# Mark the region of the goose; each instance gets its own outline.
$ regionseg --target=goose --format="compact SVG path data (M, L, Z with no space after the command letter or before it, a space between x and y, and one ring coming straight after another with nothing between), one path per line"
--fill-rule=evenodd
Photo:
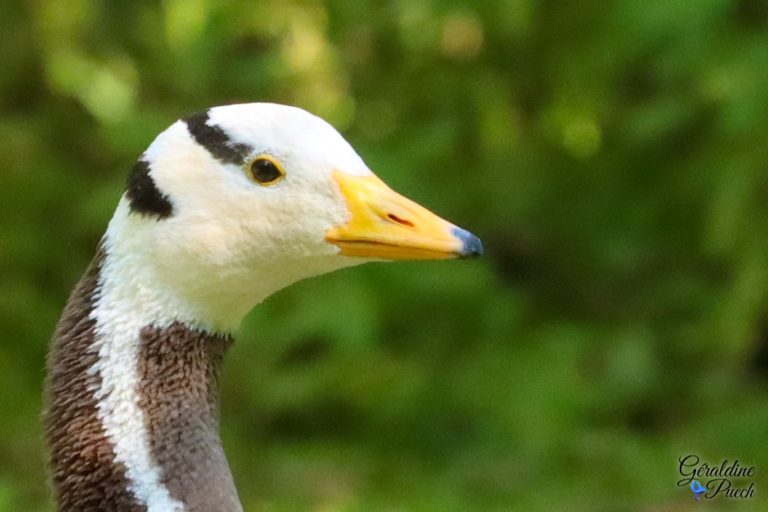
M217 382L222 360L244 315L271 294L302 279L373 260L468 258L482 254L481 240L385 186L331 124L299 108L267 103L218 106L177 121L156 137L132 168L125 189L90 264L68 300L53 335L47 361L47 403L45 420L54 495L59 511L241 512L242 508L218 434Z

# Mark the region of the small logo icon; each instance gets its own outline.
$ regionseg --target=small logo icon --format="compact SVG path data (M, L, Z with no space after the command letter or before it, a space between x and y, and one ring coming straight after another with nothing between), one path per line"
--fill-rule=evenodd
M694 499L697 501L700 501L702 495L703 495L707 492L707 488L702 485L699 481L694 479L690 484L690 488L694 495Z

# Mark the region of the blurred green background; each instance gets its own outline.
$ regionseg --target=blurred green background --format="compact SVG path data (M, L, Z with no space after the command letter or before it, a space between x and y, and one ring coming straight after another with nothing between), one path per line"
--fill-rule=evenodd
M381 511L613 511L768 510L768 2L761 0L467 0L111 1L1 1L0 12L0 511L50 511L40 417L45 348L69 291L84 270L122 191L127 171L156 134L183 115L217 104L265 100L299 105L328 119L341 130L376 172L396 189L477 233L486 243L486 256L479 261L377 264L316 278L279 293L249 315L224 368L222 435L246 510ZM726 458L757 466L755 499L695 504L688 490L677 487L677 458L692 452L716 463Z

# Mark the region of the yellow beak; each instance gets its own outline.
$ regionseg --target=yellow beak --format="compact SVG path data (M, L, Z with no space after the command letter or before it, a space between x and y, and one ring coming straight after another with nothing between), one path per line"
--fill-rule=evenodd
M325 240L340 247L340 254L345 256L392 260L421 259L440 259L473 257L481 255L483 250L481 241L474 235L444 220L425 208L395 192L374 175L355 176L336 171L333 176L346 200L351 216L347 223L328 229L325 234Z

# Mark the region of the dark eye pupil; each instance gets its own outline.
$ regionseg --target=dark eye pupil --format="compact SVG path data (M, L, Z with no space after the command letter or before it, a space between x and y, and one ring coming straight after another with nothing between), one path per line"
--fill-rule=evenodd
M274 163L265 159L257 159L252 165L252 172L254 179L260 182L265 183L273 181L280 177L281 175L280 171Z

